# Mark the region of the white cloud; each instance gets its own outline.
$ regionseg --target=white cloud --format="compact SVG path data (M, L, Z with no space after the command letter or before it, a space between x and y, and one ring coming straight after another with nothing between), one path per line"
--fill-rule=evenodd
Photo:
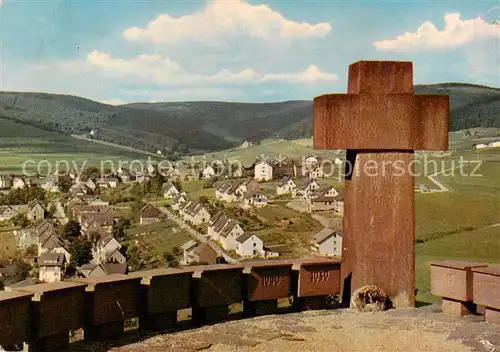
M387 51L404 52L418 50L432 50L456 48L480 39L495 38L500 39L500 26L494 23L488 23L480 17L473 19L461 20L459 13L446 14L444 18L445 24L444 29L440 30L431 22L425 22L413 33L407 32L391 40L385 40L377 41L373 43L376 49L380 51Z
M276 37L283 38L300 38L323 37L331 32L331 25L327 23L312 24L303 22L298 22L287 19L281 14L272 10L268 5L252 5L243 0L213 0L205 7L203 11L175 18L167 14L162 14L147 24L146 28L133 27L126 29L123 33L124 38L131 41L148 41L156 43L171 43L189 40L196 40L205 42L242 34L261 39Z
M101 103L115 106L127 104L128 102L121 99L116 99L117 98L113 99L107 100L102 100L100 101Z
M338 78L337 75L328 73L321 72L316 66L310 65L305 71L296 73L269 73L265 74L259 73L250 68L245 69L238 72L234 72L227 70L223 70L211 75L202 75L188 72L176 62L159 55L154 55L142 54L132 59L128 60L118 58L114 58L107 53L95 51L87 55L87 61L92 67L126 76L133 77L141 81L163 85L177 85L220 84L256 83L277 82L304 83L312 83L322 81L336 82Z

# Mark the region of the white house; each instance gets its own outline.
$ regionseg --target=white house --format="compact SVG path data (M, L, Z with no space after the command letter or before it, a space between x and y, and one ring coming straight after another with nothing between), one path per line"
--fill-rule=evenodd
M95 264L99 264L111 262L122 263L126 262L126 258L119 251L122 247L120 243L116 239L113 235L109 234L108 236L102 236L93 247L92 252L93 258L92 262Z
M88 195L82 195L78 197L83 200L87 205L98 206L109 206L109 202L105 201L104 201L97 195L90 195L86 194Z
M146 204L140 211L140 224L143 225L155 223L160 221L161 213L156 207L151 204Z
M6 205L8 206L0 206L0 222L9 220L15 217L18 213L13 207Z
M226 250L236 250L236 239L244 233L244 231L241 227L238 222L234 220L230 220L218 235L218 239L222 246Z
M12 179L8 176L4 175L0 175L0 189L8 189L12 188Z
M219 211L211 217L208 223L207 232L208 236L213 240L217 242L218 240L219 242L219 234L227 224L230 220L230 218L221 211Z
M256 235L252 233L244 233L236 239L236 252L239 256L244 257L253 257L260 256L264 257L265 253L262 240Z
M97 185L98 183L99 187L106 188L116 188L118 184L118 179L116 178L101 178L97 180Z
M321 191L312 193L308 198L309 203L310 207L310 212L325 211L334 211L335 214L341 216L343 215L343 208L344 196L343 189L337 190L330 186L328 186Z
M26 187L26 183L24 179L20 177L14 177L12 183L12 188L15 189L21 189L25 187Z
M286 176L282 179L282 180L278 186L276 186L276 193L279 197L279 195L292 194L296 190L297 186L294 181L290 178Z
M311 249L315 252L322 256L333 256L342 257L342 237L336 232L332 229L328 228L325 228L322 230L313 237L311 244Z
M479 143L481 144L475 144L473 145L473 149L483 149L488 147L488 145L483 143Z
M240 185L238 184L229 182L225 182L220 185L221 186L217 188L215 192L216 198L221 200L225 202L234 202L241 198L243 195L243 193L240 189Z
M26 215L27 219L33 222L42 221L45 217L45 208L36 200L34 200L28 204L28 207Z
M49 202L47 207L50 217L54 219L62 225L65 225L69 220L67 216L63 206L60 200L57 199Z
M47 192L52 193L58 193L59 191L58 183L56 179L54 177L50 176L46 178L41 185L41 188Z
M189 200L188 196L186 192L183 191L178 194L172 199L172 209L177 210L179 210L180 206L187 202Z
M324 178L324 170L323 165L313 165L309 170L307 173L309 178L314 179Z
M179 191L172 182L168 182L164 184L163 187L164 198L171 199L175 198L180 192Z
M320 158L316 156L308 156L304 158L304 160L303 165L308 169L309 169L319 164L320 160Z
M83 184L91 190L93 191L97 189L97 187L96 183L94 183L92 179L90 179L88 180Z
M246 207L255 207L259 208L260 207L264 207L268 205L268 197L261 193L256 193L258 194L249 194L245 195L244 201L243 205Z
M310 179L305 179L298 185L297 190L297 195L301 196L302 198L306 199L309 197L310 193L320 188L319 184L314 180Z
M213 167L209 165L202 170L202 174L204 179L209 179L215 176L216 173Z
M195 240L190 240L184 244L180 247L181 250L183 255L181 261L179 262L183 265L187 265L192 261L190 257L192 255L192 251L196 248L198 244Z
M46 253L52 253L63 254L65 258L66 262L70 262L71 256L70 252L66 248L64 243L53 231L46 231L43 235L38 236L38 257Z
M45 282L54 282L61 281L63 277L63 272L65 261L65 256L60 253L44 253L38 258L39 272L39 280Z
M179 210L181 215L185 221L189 222L194 225L199 225L206 222L210 220L210 215L201 202L189 201L182 205L182 206Z
M254 179L260 182L261 181L271 181L273 178L273 169L271 165L264 161L255 164L254 171Z

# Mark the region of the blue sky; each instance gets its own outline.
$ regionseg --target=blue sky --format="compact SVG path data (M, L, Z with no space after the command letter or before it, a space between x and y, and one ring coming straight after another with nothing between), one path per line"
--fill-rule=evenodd
M78 95L95 100L117 104L138 101L178 101L209 100L258 102L306 99L328 92L345 92L348 65L359 60L410 60L414 62L414 83L465 82L499 87L500 83L500 25L494 23L500 19L499 1L384 1L246 1L240 0L182 1L80 0L68 1L46 0L0 0L0 24L1 90L36 91Z

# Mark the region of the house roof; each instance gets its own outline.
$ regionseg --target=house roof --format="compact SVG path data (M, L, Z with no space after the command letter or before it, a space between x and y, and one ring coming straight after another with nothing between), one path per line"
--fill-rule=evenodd
M40 280L39 280L35 278L30 278L23 280L7 286L5 286L11 289L15 289L25 287L34 285L40 283Z
M108 234L104 236L101 236L97 243L99 246L103 247L107 245L108 243L114 239L114 236L112 234Z
M39 258L37 263L41 266L62 266L64 263L65 258L64 254L60 253L43 253Z
M0 206L0 214L3 214L9 210L11 211L15 211L11 206L5 205L7 206Z
M218 255L217 254L217 253L209 244L205 243L200 243L195 249L193 253L198 256L198 261L201 262L205 262L211 265L212 264L216 264Z
M286 176L284 176L281 180L279 184L279 186L283 186L287 184L291 179L290 177Z
M179 193L173 198L172 203L174 204L178 203L181 199L188 200L188 197L186 193L185 192L181 192Z
M245 233L239 236L236 240L238 242L243 244L245 242L249 239L254 235L256 235L253 233L245 232ZM258 237L257 235L256 237Z
M209 221L209 225L211 225L215 224L216 221L223 215L224 215L224 212L220 210L218 211L213 215L211 217Z
M189 215L192 216L196 216L199 212L203 210L204 208L203 204L200 202L192 202L188 207L184 207L183 210L184 211Z
M85 213L81 214L81 221L84 226L87 227L90 223L94 221L101 225L102 226L110 226L114 224L114 222L115 216L111 213L107 212L105 213Z
M171 189L173 186L177 191L177 189L171 181L170 181L168 182L167 182L162 185L162 189L165 191L167 191Z
M44 238L43 237L43 242L40 242L42 248L50 250L50 249L61 248L65 248L64 243L61 238L59 238L55 233L51 233Z
M96 264L88 263L89 264L85 264L80 267L81 270L92 270L97 266Z
M52 227L52 223L49 220L45 219L39 223L35 225L35 230L37 231L41 231L47 227Z
M32 200L28 205L28 211L29 211L33 210L36 206L43 208L41 209L46 209L37 201L39 200Z
M197 246L197 242L193 240L190 240L182 245L181 248L184 251L189 251L193 249L193 248Z
M258 183L258 181L257 181L253 178L249 177L247 177L241 184L245 186L249 186L247 185L253 182L257 182Z
M315 235L314 234L313 239L316 243L320 244L324 242L331 237L336 234L334 230L330 228L325 228L319 232Z
M223 229L223 230L220 234L220 236L226 238L229 234L238 224L238 222L234 220L231 219L226 225Z
M155 207L151 204L147 204L140 210L140 214L142 218L156 218L160 217L161 212Z
M232 183L228 181L229 182L223 182L222 185L221 183L217 189L218 191L222 193L226 193L229 189L230 190L233 185Z
M217 233L220 233L229 221L231 221L231 219L226 215L224 214L220 216L214 224L213 226L213 230Z
M107 206L101 205L89 205L83 204L81 205L77 205L73 206L73 212L76 216L77 215L84 213L106 213L112 210L111 209L111 208Z
M105 264L101 264L101 265L104 270L108 275L115 274L126 274L127 272L127 265L126 263L120 264L122 263L103 263Z
M304 179L299 183L298 188L301 190L305 190L312 182L317 183L313 180L309 179Z
M13 275L16 271L18 266L16 265L18 264L3 264L5 265L0 265L0 274L3 275Z
M55 235L57 234L52 226L48 227L46 227L39 231L37 231L39 244L40 243L43 244L48 240L50 236Z
M87 226L84 231L88 234L92 233L96 233L100 235L102 238L102 236L106 236L108 234L106 230L97 222L93 220L87 225Z

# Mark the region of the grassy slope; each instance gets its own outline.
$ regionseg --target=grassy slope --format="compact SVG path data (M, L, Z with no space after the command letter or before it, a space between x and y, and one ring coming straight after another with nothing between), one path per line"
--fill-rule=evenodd
M20 172L22 168L23 163L30 159L36 162L44 160L48 161L54 165L56 161L68 161L70 164L74 161L79 168L85 161L89 164L100 165L101 160L112 160L116 162L123 160L144 160L148 159L145 155L121 149L80 140L64 135L55 132L45 131L35 127L6 120L0 119L0 172Z
M500 226L494 227L489 227L500 222L500 148L481 151L462 151L451 158L445 158L447 166L453 160L457 161L461 154L465 160L479 160L483 161L477 173L482 176L461 176L458 168L454 174L440 175L438 179L453 190L451 192L428 194L418 194L416 198L416 238L425 242L416 244L416 283L419 290L417 299L421 301L437 301L438 298L431 296L429 290L429 261L439 259L453 259L477 261L493 263L500 263ZM468 141L456 134L452 139L452 144L458 148L468 145ZM471 174L476 164L463 167L464 175Z

